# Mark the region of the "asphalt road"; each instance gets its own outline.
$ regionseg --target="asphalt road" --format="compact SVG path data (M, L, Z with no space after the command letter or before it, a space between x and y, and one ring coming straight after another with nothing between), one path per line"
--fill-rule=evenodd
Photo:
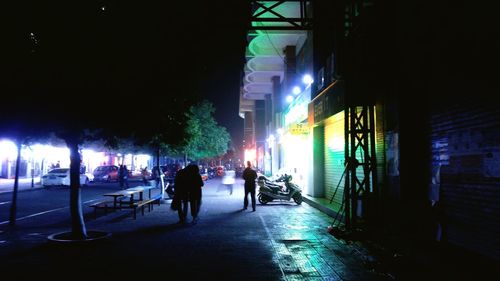
M17 200L16 225L20 225L29 224L31 227L36 226L42 226L59 222L65 222L70 219L69 204L69 187L59 186L54 187L40 188L35 188L31 190L21 190L18 194ZM86 206L97 200L103 200L103 194L113 191L120 190L119 183L111 182L113 183L92 183L87 186L81 188L82 203L84 212L86 217L91 215L92 209ZM0 226L8 224L12 199L12 192L0 193ZM129 181L130 187L141 185L141 181Z

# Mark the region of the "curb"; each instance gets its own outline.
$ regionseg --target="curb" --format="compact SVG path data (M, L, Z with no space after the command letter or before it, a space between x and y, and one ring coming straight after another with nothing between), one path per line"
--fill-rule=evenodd
M23 192L32 191L40 189L43 189L43 186L36 186L34 187L19 188L18 191L19 192ZM11 188L0 188L0 194L7 193L12 193L13 191L13 187L9 187Z
M337 216L338 213L332 208L315 200L312 197L306 196L303 195L303 201L307 203L309 205L319 210L324 213L333 218Z

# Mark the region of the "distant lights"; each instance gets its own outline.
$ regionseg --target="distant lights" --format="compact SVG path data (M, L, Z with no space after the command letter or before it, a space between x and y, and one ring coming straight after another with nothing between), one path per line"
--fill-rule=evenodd
M17 147L15 143L9 140L0 140L0 158L4 158L13 159L17 158Z
M39 43L39 42L36 36L33 32L30 32L29 36L32 44L33 45L32 52L36 51L34 49L34 47L36 47Z
M269 148L273 148L274 147L275 137L273 134L270 134L268 138L266 140L268 144Z
M290 95L289 94L286 98L286 100L289 104L290 103L293 101L293 97Z
M296 95L300 94L302 90L301 89L300 87L296 86L294 88L293 86L292 92L295 96Z

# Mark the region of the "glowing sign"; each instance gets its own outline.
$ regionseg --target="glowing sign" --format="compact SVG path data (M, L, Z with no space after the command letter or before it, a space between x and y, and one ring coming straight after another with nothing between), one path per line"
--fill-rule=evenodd
M249 161L254 165L255 165L256 159L256 150L254 149L245 149L244 153L245 163L245 165L247 161Z
M285 115L285 125L291 124L294 122L300 122L307 118L308 111L307 110L307 103L302 103L290 108L289 112Z
M308 124L304 123L294 123L296 124L291 124L289 127L289 132L293 135L309 134L309 129Z

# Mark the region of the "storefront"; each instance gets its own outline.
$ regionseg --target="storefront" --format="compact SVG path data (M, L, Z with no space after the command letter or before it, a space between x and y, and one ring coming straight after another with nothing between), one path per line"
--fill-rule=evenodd
M311 191L311 196L331 200L333 195L333 206L339 210L343 199L344 185L345 145L345 118L343 94L343 88L341 82L335 82L330 85L310 102L308 106L308 123L311 128L313 145L312 154L313 171L310 179L310 183L313 187Z
M345 168L344 161L345 163L345 142L344 129L345 123L344 110L327 119L324 123L324 143L323 147L324 159L324 166L323 170L324 176L324 197L331 200L334 195L333 202L339 206L342 203L344 191L344 185L343 176Z
M279 137L278 141L282 149L282 155L281 153L282 162L277 174L291 174L293 178L293 182L299 185L305 194L309 194L309 179L311 171L312 159L311 153L312 147L312 140L310 137L310 128L307 122L307 109L310 93L309 89L296 97L289 107L288 111L284 115L284 122L285 128L283 132Z
M70 153L68 147L59 147L48 145L38 144L34 144L29 146L23 146L21 150L21 157L19 175L21 177L37 177L43 175L53 168L57 167L66 168L70 167ZM102 165L113 165L126 164L129 170L140 172L140 169L147 167L150 169L152 165L151 157L149 155L141 154L134 155L130 154L125 155L102 152L98 152L88 149L81 150L81 171L89 173L92 173L95 168ZM2 140L0 143L0 178L13 178L15 174L17 155L17 147L11 140Z
M19 177L37 177L45 173L52 168L57 166L64 167L69 167L69 150L64 147L57 147L39 144L35 144L30 146L22 146L21 151L21 155L19 171ZM2 140L0 143L0 177L5 178L14 178L15 174L17 158L17 148L13 141L7 140Z
M283 167L278 172L278 174L291 174L293 178L293 182L299 185L306 194L309 192L308 182L309 174L309 169L312 159L310 151L312 146L309 137L309 127L304 123L296 123L290 125L288 129L281 139L283 151Z

